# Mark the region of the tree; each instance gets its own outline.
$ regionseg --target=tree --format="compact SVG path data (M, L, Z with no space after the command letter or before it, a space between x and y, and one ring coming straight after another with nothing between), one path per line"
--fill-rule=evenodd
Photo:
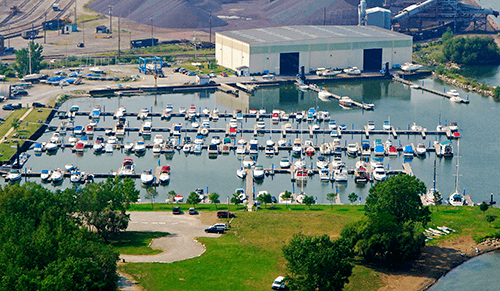
M285 191L283 195L281 195L281 197L284 201L285 199L286 205L287 208L287 203L290 199L291 201L292 195L292 193L288 191Z
M311 205L315 203L315 200L313 196L305 196L303 200L303 203L308 206L309 211L311 207Z
M483 212L483 216L486 210L487 211L489 209L489 205L484 201L479 205L480 210Z
M257 197L257 201L258 201L264 204L265 209L268 203L272 203L272 198L271 194L267 193L262 195L261 195Z
M42 63L44 57L42 56L43 50L43 46L37 43L33 42L29 42L28 48L24 48L20 50L16 51L16 63L12 66L18 73L19 77L32 73L39 73L42 68L44 67ZM30 70L30 58L31 60L31 73Z
M494 39L490 37L456 37L449 39L443 43L443 54L447 61L455 62L455 63L468 65L489 64L498 64L500 61L500 55L498 46L495 43Z
M200 197L198 196L200 195L195 192L191 192L189 196L186 201L187 204L192 204L194 208L195 206L195 205L200 203L201 201Z
M353 254L352 250L348 245L345 240L341 239L333 241L326 235L316 237L299 234L295 234L289 243L282 248L284 256L287 261L286 266L287 271L286 280L291 290L313 291L318 290L342 290L345 284L349 282L349 277L352 273L353 265L349 262Z
M243 202L240 198L239 196L241 193L240 191L236 191L231 198L230 202L237 205L241 204Z
M332 209L333 202L336 200L337 194L338 193L328 193L326 196L326 198L329 202L330 200L331 206Z
M365 219L358 223L342 234L345 238L353 244L358 252L367 260L381 258L392 264L419 255L421 251L421 247L425 245L425 237L420 230L430 221L430 213L429 208L423 206L419 195L426 192L426 186L416 178L408 175L401 174L374 185L369 191L369 195L366 200L365 211Z
M79 214L82 226L86 226L91 229L94 228L101 237L107 242L107 236L112 232L117 232L127 228L130 217L126 212L130 204L136 202L139 196L139 190L136 189L134 181L130 178L124 178L122 181L118 176L113 179L109 178L104 182L86 184L84 188L78 190L74 195L76 197L75 212Z
M454 36L453 32L451 28L448 28L445 33L442 34L442 38L441 40L443 44L452 39Z
M146 190L145 198L150 200L151 202L152 209L154 209L154 200L155 198L158 194L157 190L153 187L147 187Z
M18 118L14 118L11 125L12 125L13 128L17 131L20 125L19 119Z
M358 200L359 196L355 193L354 192L352 193L348 196L348 198L351 204L356 202Z
M175 200L175 196L177 195L175 191L173 190L172 190L168 192L169 198L169 202L170 200L172 204L173 204Z
M434 198L433 202L434 202L436 206L436 210L438 211L438 205L442 204L443 198L439 191L436 191L434 194Z
M112 247L103 244L101 240L86 229L77 225L74 215L69 215L66 207L60 207L66 204L67 197L62 191L52 192L37 184L29 182L21 186L16 185L0 188L0 272L2 276L0 290L117 290L117 277L116 263L119 257Z
M486 215L486 221L491 224L493 222L496 220L497 216L493 215Z
M217 210L217 204L220 203L220 197L218 193L211 193L209 196L209 199L215 206Z

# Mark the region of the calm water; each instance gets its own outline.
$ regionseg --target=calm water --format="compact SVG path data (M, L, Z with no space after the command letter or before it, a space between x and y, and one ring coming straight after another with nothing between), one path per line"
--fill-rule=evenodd
M489 291L498 290L500 285L500 278L498 275L498 271L500 268L500 252L492 252L474 258L468 261L449 272L446 276L439 279L429 290L432 291L461 291L478 290Z
M441 118L442 123L457 120L462 136L460 147L461 155L459 189L464 189L476 203L489 199L490 193L495 193L497 186L495 181L500 171L495 157L500 139L495 133L500 131L498 120L499 104L488 98L469 93L471 105L455 104L446 99L418 90L411 89L401 84L385 81L369 81L371 82L327 85L329 91L349 96L355 100L375 104L375 111L363 111L359 109L343 110L336 101L322 102L314 92L300 92L294 86L259 89L254 96L236 98L223 93L168 94L155 96L145 96L121 98L84 98L71 100L61 108L66 110L76 103L82 110L89 111L94 104L99 104L108 111L113 111L120 106L126 106L129 112L136 112L142 107L152 108L154 112L161 112L167 103L172 103L175 109L193 104L200 108L208 107L230 112L236 108L266 108L269 113L274 108L288 111L303 110L318 106L322 110L328 110L337 124L345 123L348 128L360 129L370 120L375 121L378 129L382 127L383 121L390 118L391 124L397 128L405 129L414 122L433 131ZM234 153L209 160L206 151L199 156L176 153L172 156L161 155L155 158L150 150L142 157L131 156L136 164L136 172L154 168L159 164L170 164L172 169L171 184L157 187L159 195L155 201L165 201L167 192L173 190L185 196L199 186L210 192L218 192L224 198L234 192L235 188L244 187L245 183L236 177L235 172L242 164ZM44 153L40 156L32 155L25 166L38 172L45 169L63 168L66 163L73 163L85 172L107 172L118 169L127 155L118 151L97 156L88 148L81 158L67 149L58 151L56 155L50 156ZM357 186L351 176L348 184L321 183L317 176L309 180L303 191L316 197L318 203L326 203L325 194L338 191L342 202L348 203L347 195L356 191L363 203L371 185ZM437 187L446 198L454 189L455 159L437 159ZM277 174L274 178L266 177L262 183L255 185L255 191L266 190L276 196L284 190L299 191L290 180L289 175ZM434 153L424 158L415 158L410 162L416 176L430 187L432 183ZM422 142L428 145L434 141L435 136L428 136L425 141L419 136L400 136L392 142L403 145ZM261 153L257 161L266 167L279 166L279 158L290 153L281 151L278 157L268 158ZM403 156L383 159L386 167L402 169ZM173 119L169 122L154 118L153 126L170 127L172 122L184 122L183 118ZM343 135L342 143L356 142L363 138L359 135ZM444 85L425 78L425 85L443 90ZM312 139L316 144L332 140L329 136L318 135ZM114 123L113 118L101 118L98 124L111 127ZM211 124L212 128L224 128L228 120L223 119ZM88 121L88 117L77 117L74 124L84 126ZM342 156L349 168L354 167L356 159ZM138 137L137 133L130 133L124 140L132 142ZM129 117L130 126L140 126L140 121ZM388 137L380 135L369 137L372 143L376 138L385 141ZM244 121L244 128L253 127L254 120ZM39 139L46 142L52 134L47 133ZM269 135L257 137L262 145ZM70 183L67 178L61 187L68 187ZM248 142L253 136L245 133L244 137ZM61 121L56 118L51 124L56 125ZM266 128L273 126L268 118ZM288 135L287 140L293 140L296 136ZM308 166L316 160L308 158ZM274 134L273 138L276 142L280 137ZM467 94L458 89L464 98ZM458 148L454 140L455 153ZM204 144L210 142L210 135ZM47 188L55 188L50 183ZM443 142L446 137L439 137ZM294 123L294 127L302 126Z

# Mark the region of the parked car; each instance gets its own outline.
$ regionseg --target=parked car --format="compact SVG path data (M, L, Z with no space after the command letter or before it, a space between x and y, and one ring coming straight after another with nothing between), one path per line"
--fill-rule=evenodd
M18 90L11 95L14 97L27 96L28 94L29 93L25 90Z
M235 214L231 212L225 211L218 211L217 213L217 217L220 218L231 218L235 217Z
M192 207L188 209L190 210L188 211L190 215L195 215L199 213L195 210L196 209Z
M175 73L180 71L181 68L180 67L176 67L174 68L173 69L174 74Z
M42 103L38 102L33 102L32 105L34 108L42 108L46 107L46 105Z
M227 227L225 223L217 223L212 226L214 227L221 228L225 230L227 230Z
M186 75L191 76L195 76L198 75L194 72L190 72Z
M84 43L81 42L77 44L77 47L82 48L85 46Z
M7 104L2 107L3 110L13 110L20 109L23 107L19 104L15 105L16 104Z
M228 74L225 72L221 72L220 75L224 77L228 77Z
M175 206L174 208L173 206L173 214L176 215L181 214L181 210L179 206Z
M225 229L223 228L218 227L214 226L212 226L206 229L205 230L206 233L218 233L220 234L225 233Z
M282 276L278 276L274 281L271 288L274 290L282 290L286 288L285 282L284 279L286 279Z

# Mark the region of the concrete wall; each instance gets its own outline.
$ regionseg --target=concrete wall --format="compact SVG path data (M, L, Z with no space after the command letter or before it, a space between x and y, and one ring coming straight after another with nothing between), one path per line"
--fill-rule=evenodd
M216 34L216 59L218 64L233 70L240 66L245 65L250 68L250 73L261 73L267 70L273 73L279 74L280 70L280 53L299 52L300 56L299 61L299 66L305 66L306 73L321 67L344 68L355 66L363 70L363 49L383 48L383 63L388 62L390 67L396 64L403 64L412 60L412 39L389 39L380 40L372 37L339 39L334 43L312 43L308 40L300 41L296 41L273 45L261 44L247 44L237 40L222 35Z

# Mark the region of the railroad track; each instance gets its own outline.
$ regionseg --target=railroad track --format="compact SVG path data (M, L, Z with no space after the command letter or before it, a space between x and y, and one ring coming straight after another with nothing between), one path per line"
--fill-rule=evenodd
M4 25L5 24L16 15L14 13L10 13L1 23L0 21L0 26ZM24 0L22 3L17 6L19 12L30 0Z
M0 34L5 31L9 31L8 33L4 33L4 39L7 39L15 37L21 36L22 31L33 29L40 29L44 25L42 25L45 15L52 10L52 6L43 13L37 17L33 20L9 30L9 29L0 30ZM73 5L76 0L71 0L64 8L59 11L55 17L51 19L47 19L47 21L61 18ZM42 0L37 3L37 8L42 4L44 0ZM28 15L22 20L24 20L30 15ZM30 13L32 14L36 9L35 9ZM55 1L59 3L60 0Z

